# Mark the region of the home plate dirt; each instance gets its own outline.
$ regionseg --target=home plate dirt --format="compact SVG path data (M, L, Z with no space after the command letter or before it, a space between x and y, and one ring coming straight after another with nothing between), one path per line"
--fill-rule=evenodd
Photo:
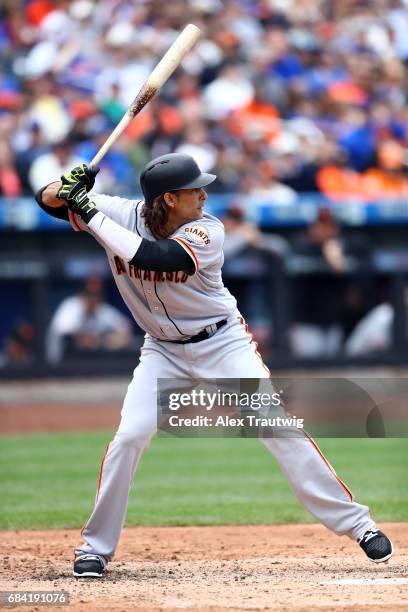
M67 530L2 532L0 543L1 570L0 590L67 591L71 599L69 611L122 610L231 610L349 610L408 610L408 524L393 523L381 526L394 541L395 555L388 563L377 565L367 560L359 547L347 538L336 537L320 525L132 528L125 529L117 555L103 579L76 579L71 576L73 549L78 542L78 531ZM42 609L26 606L25 610Z

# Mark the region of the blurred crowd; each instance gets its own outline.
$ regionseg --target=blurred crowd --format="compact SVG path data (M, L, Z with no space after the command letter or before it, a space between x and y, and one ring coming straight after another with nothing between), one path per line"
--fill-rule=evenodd
M190 152L204 170L217 173L219 179L212 188L219 192L244 194L251 203L295 203L298 192L319 192L330 198L373 200L408 196L408 181L404 170L408 140L407 73L408 47L408 0L174 0L165 3L159 0L3 0L0 6L0 196L29 195L79 161L89 161L121 117L155 64L187 22L194 22L202 29L202 38L155 100L135 119L101 164L97 190L121 194L136 193L140 168L151 157L173 151Z

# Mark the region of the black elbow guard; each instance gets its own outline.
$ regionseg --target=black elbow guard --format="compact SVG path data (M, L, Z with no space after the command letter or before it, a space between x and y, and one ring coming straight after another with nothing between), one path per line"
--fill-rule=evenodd
M59 219L69 221L68 213L68 209L62 202L60 207L54 208L55 207L50 207L44 204L42 200L42 194L48 185L46 185L35 193L35 198L37 202L41 209L45 211L49 215Z
M130 262L131 263L142 269L146 269L165 272L182 271L190 275L194 274L195 270L195 266L192 259L179 243L174 240L170 239L159 240L155 242L143 239L136 254Z

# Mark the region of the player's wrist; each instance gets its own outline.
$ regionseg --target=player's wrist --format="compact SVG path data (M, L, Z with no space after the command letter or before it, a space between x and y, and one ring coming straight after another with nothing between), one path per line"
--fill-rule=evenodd
M90 222L94 219L99 212L100 212L93 201L89 201L89 203L85 208L78 210L78 213L82 220L89 226Z
M92 230L96 232L100 227L103 222L106 218L106 216L100 211L95 207L94 211L96 212L91 216L91 217L87 223L88 227Z
M68 207L79 215L83 221L87 224L91 223L90 222L96 215L99 212L94 202L88 198L85 188L82 188L75 196L73 199L68 201Z
M74 183L73 185L69 186L64 185L58 192L58 196L65 199L68 207L71 211L76 213L87 225L98 212L96 205L88 196L85 187L78 183Z

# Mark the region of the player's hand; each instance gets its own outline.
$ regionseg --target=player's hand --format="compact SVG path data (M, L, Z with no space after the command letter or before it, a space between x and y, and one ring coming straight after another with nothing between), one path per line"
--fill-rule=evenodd
M100 169L96 167L89 167L85 164L80 164L82 165L77 166L70 171L66 173L61 177L61 181L63 185L70 185L74 183L79 182L86 190L88 193L93 187L95 182L95 178Z
M58 192L58 197L65 200L69 209L80 216L84 222L88 224L93 217L97 214L98 210L94 202L90 200L84 187L81 182L73 181L68 184L62 186Z

